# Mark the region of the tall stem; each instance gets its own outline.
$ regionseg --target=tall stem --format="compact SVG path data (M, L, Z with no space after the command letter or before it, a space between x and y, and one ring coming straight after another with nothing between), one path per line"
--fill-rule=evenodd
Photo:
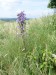
M24 46L24 50L26 50L26 46L25 39L25 31L26 33L25 29L25 25L24 24L20 24L20 28L21 34L23 41Z

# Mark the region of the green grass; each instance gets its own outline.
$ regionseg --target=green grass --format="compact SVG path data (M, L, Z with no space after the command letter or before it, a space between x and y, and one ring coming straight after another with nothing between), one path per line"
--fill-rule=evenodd
M24 39L25 37L25 46L24 45L23 40L20 34L20 30L16 27L19 25L15 22L10 22L0 21L0 75L56 75L56 74L55 70L56 71L55 67L56 67L52 61L53 61L52 57L51 56L52 53L56 54L56 20L55 22L56 18L56 15L51 16L43 17L39 19L33 19L26 21L26 33ZM25 48L23 47L27 47L26 48L26 50L24 50Z

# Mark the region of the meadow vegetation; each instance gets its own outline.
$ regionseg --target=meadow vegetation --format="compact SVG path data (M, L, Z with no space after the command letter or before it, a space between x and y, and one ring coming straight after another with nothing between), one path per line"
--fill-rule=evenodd
M31 19L26 21L26 32L24 37L25 39L25 45L23 42L22 35L21 37L20 31L18 25L15 21L11 22L0 21L0 75L56 75L56 58L51 56L53 55L51 54L56 54L56 20L55 22L56 18L56 15L52 15L52 16L43 17L38 19ZM25 49L26 46L26 51Z

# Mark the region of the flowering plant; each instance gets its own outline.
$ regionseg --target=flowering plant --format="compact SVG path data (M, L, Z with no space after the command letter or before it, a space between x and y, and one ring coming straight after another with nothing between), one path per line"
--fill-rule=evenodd
M24 12L25 11L21 12L18 14L16 15L18 16L17 21L18 22L20 26L20 30L23 35L25 28L25 24L26 16L25 18L26 14L25 16Z

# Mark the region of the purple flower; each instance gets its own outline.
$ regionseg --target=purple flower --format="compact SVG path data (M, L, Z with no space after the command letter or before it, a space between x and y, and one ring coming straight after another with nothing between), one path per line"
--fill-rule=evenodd
M18 16L17 21L17 22L21 24L24 24L24 22L26 19L24 12L22 12L16 15Z

